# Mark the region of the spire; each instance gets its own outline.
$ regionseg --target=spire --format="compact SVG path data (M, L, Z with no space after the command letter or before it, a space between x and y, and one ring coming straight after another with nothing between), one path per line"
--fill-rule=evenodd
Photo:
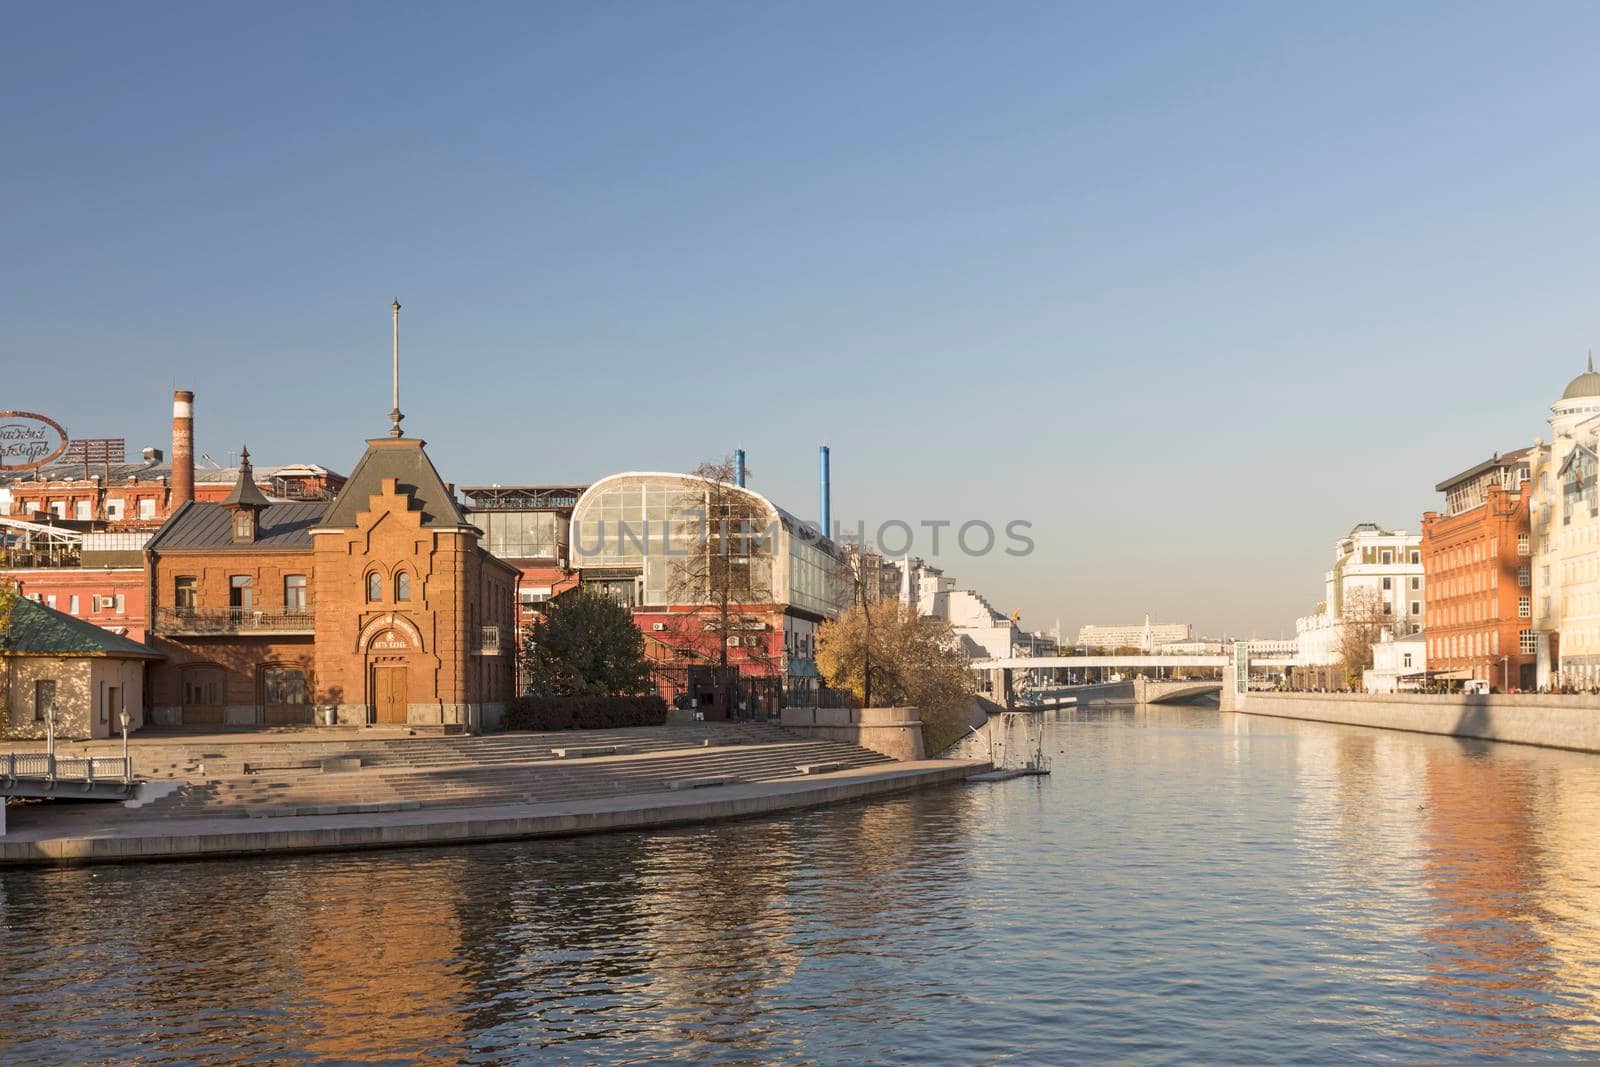
M1594 373L1595 368L1594 367L1592 353L1592 349L1590 349L1588 354L1587 369L1587 373Z
M234 487L221 503L232 512L233 518L232 540L236 543L250 543L256 541L258 534L260 512L268 506L269 502L254 482L253 471L247 446L241 448L239 474Z
M254 482L252 465L247 447L242 447L237 480L232 490L222 502L226 506L241 506L259 509L268 506L269 502Z
M392 424L389 436L396 438L403 437L401 423L404 417L399 408L399 317L401 305L396 297L392 305L393 315L393 351L392 374L392 409L388 416Z

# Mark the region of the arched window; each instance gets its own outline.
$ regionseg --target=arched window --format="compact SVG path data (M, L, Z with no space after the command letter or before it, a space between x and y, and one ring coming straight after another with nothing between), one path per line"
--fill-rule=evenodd
M372 572L367 577L366 583L367 587L367 594L366 598L369 603L377 603L382 601L382 576L377 572Z
M401 571L395 575L395 602L405 602L411 600L411 586L409 572Z

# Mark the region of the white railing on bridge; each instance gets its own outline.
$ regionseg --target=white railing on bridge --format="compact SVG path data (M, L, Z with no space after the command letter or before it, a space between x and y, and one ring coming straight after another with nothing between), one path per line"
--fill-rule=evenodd
M81 782L91 785L97 781L119 781L126 784L132 781L132 757L58 757L49 753L11 752L0 760L0 777L11 783L23 778L56 782Z

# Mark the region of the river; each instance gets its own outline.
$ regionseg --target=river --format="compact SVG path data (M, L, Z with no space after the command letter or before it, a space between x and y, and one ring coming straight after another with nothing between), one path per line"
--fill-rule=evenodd
M0 1063L289 1061L946 1064L1096 1060L1264 1063L1600 1056L1600 757L1180 708L1065 712L1045 729L1050 777L977 784L775 818L664 832L380 853L0 872Z

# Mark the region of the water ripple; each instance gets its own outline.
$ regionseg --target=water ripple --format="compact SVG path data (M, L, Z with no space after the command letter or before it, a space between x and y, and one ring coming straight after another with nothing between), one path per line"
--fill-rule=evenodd
M0 873L0 1063L487 1063L947 1064L1058 1061L1289 1063L1591 1057L1600 1052L1600 757L1188 711L1111 710L1068 715L1047 730L1055 768L1049 779L967 786L766 820L637 835L344 856Z

